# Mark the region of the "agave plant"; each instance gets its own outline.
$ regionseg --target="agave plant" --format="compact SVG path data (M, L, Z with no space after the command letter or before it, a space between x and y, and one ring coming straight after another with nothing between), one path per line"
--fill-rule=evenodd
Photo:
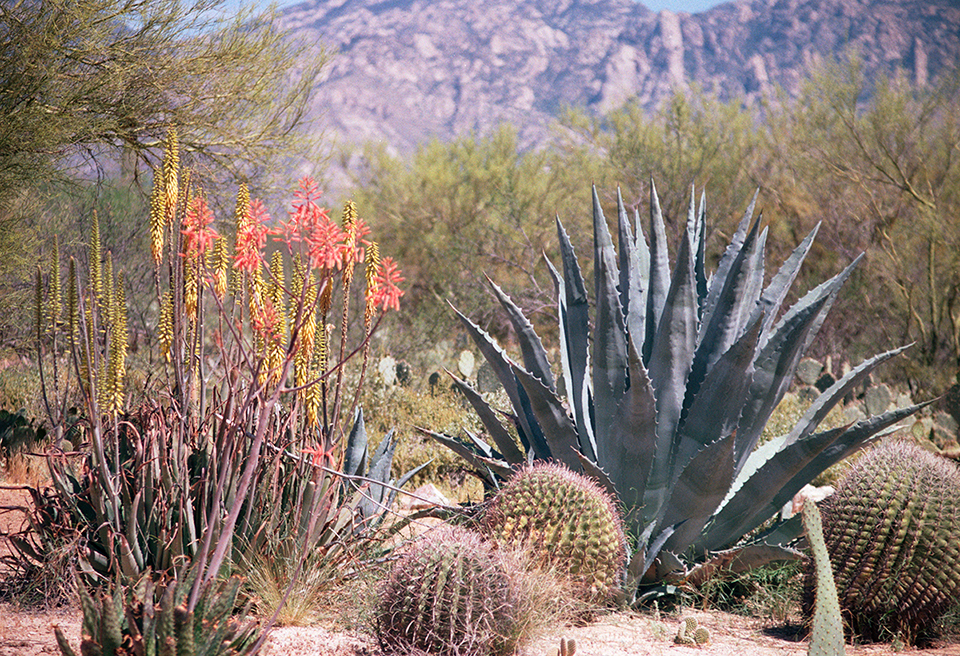
M455 311L500 380L514 409L510 418L521 443L517 444L490 405L466 381L453 377L482 420L494 445L468 433L469 442L425 430L471 462L491 486L529 460L556 460L596 478L616 494L625 509L627 526L638 542L630 567L630 595L682 580L694 582L719 566L742 570L772 560L798 556L788 543L803 532L800 517L768 524L785 502L826 468L847 457L921 406L899 409L835 429L817 432L817 427L835 405L881 363L903 350L899 348L862 362L818 398L790 432L758 446L764 426L789 387L797 365L819 329L840 288L860 258L781 313L781 307L816 234L816 227L765 284L764 250L767 233L753 217L756 194L709 280L704 265L705 217L703 196L698 209L693 192L673 271L669 264L664 223L656 190L651 181L649 245L642 232L639 213L634 211L633 227L618 192L618 254L615 250L597 192L593 190L595 308L591 332L586 288L573 247L558 217L562 274L548 261L558 296L560 356L565 393L561 398L546 352L530 321L500 288L490 283L517 333L523 364L514 361L479 327L459 311Z

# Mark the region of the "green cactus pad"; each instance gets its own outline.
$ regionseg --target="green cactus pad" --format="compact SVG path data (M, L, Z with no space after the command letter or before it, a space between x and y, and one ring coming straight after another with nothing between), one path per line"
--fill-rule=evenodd
M388 579L382 587L376 613L377 633L383 648L403 654L421 651L440 656L491 656L513 653L520 634L518 627L518 594L499 552L476 533L455 527L443 527L421 538L395 564Z
M500 542L528 549L538 563L570 578L580 597L589 602L605 602L610 600L621 587L626 559L625 538L619 513L610 495L592 480L571 471L563 465L540 463L520 471L506 483L494 499L487 515L487 525L491 535Z
M833 568L840 604L855 633L867 639L888 639L898 635L911 642L928 629L944 610L960 599L960 471L956 464L908 442L892 442L881 445L859 460L839 485L836 493L821 504L825 540ZM812 604L813 573L808 571L805 599L807 610Z

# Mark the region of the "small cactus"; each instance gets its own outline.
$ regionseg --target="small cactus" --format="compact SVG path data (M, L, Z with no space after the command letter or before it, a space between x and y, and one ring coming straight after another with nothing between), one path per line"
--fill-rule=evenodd
M855 634L868 639L888 639L899 634L909 643L927 630L945 609L960 599L960 469L952 462L907 442L891 442L879 446L857 462L838 486L837 492L821 504L824 537L834 571L839 602ZM808 570L805 588L805 608L809 614L812 599L813 573Z
M688 616L682 619L677 635L674 639L674 643L686 645L703 645L709 643L710 637L709 630L705 627L700 627L696 618Z
M810 646L808 650L808 656L842 656L845 652L844 631L839 602L829 556L823 535L821 514L815 502L807 501L803 508L803 521L811 551L816 572L816 597Z
M576 644L574 639L560 638L560 647L554 647L549 653L548 651L549 656L574 656L576 652Z
M422 651L441 656L492 656L513 653L520 638L518 592L509 574L508 567L498 551L474 532L455 527L444 527L420 539L396 563L381 590L376 615L376 630L383 648L401 653Z
M590 479L571 471L562 465L540 463L522 470L507 482L493 500L487 515L487 526L492 536L500 542L527 549L540 565L553 569L573 582L578 596L588 602L608 602L621 587L626 559L625 538L619 513L610 495Z

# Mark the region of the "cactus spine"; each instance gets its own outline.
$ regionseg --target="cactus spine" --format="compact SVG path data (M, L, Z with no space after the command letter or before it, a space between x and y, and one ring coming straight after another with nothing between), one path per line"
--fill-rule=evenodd
M492 536L501 542L529 550L537 563L571 579L579 597L586 601L603 603L611 600L621 586L626 561L625 538L619 513L610 495L590 479L571 471L563 465L540 463L522 470L506 483L494 499L487 515L487 524Z
M518 594L504 561L497 550L475 533L455 527L444 527L418 540L396 563L382 589L376 614L378 638L385 649L401 652L423 651L442 656L490 656L513 653L519 640Z
M830 560L823 534L821 514L815 503L809 500L803 507L803 521L813 558L816 575L816 597L810 646L808 650L809 656L842 656L845 652L843 622Z
M855 633L867 639L887 639L899 635L904 641L911 642L928 629L944 610L960 599L960 470L955 463L907 442L892 442L881 445L859 460L839 485L836 493L822 503L824 536L834 570L839 601ZM812 577L808 572L805 598L808 610Z

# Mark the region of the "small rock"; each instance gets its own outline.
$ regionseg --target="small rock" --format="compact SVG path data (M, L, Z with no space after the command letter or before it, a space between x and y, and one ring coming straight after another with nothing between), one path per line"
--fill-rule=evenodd
M492 367L488 362L484 361L477 370L477 388L480 393L491 393L497 391L500 387L500 383Z
M796 372L797 378L805 385L810 386L816 383L824 369L823 364L812 358L804 358L798 364Z
M393 386L397 381L397 362L392 356L385 356L379 361L377 369L384 385L389 386Z
M404 494L401 503L401 508L413 511L425 509L438 506L449 506L450 502L439 490L433 483L426 483L412 491L411 495Z

